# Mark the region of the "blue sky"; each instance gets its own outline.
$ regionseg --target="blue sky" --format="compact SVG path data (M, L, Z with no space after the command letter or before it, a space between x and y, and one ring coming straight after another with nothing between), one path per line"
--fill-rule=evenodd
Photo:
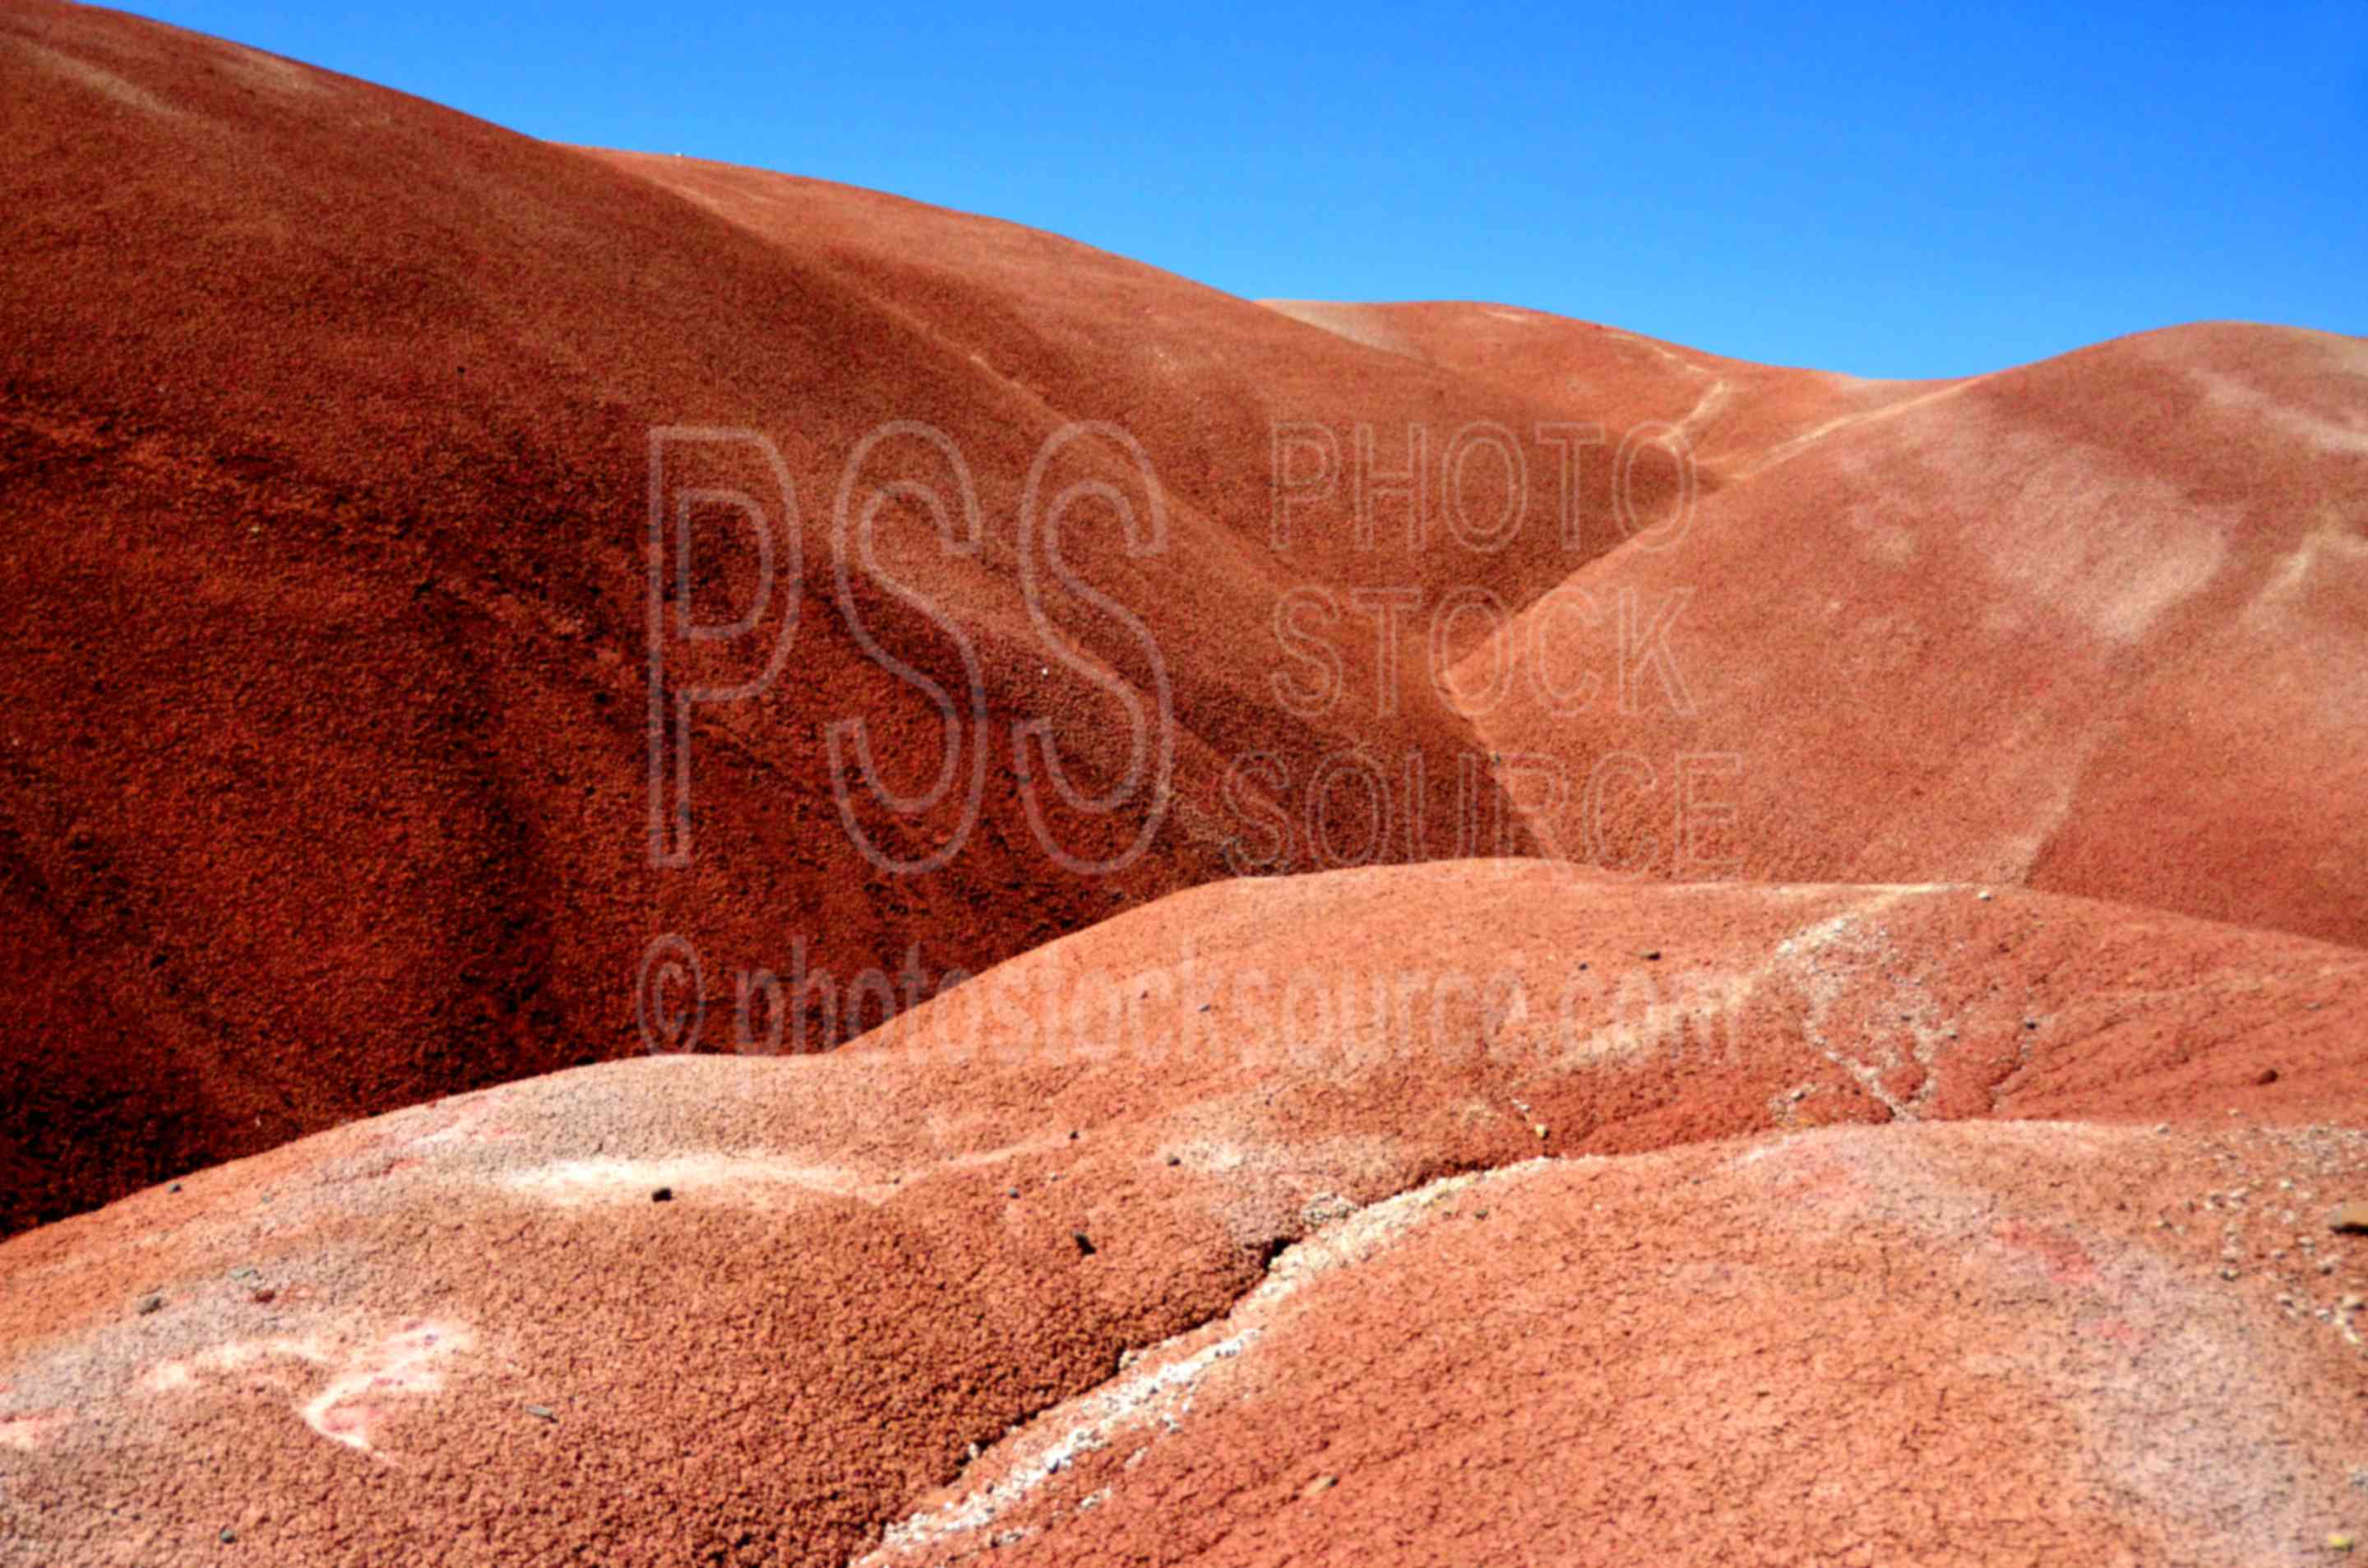
M1779 9L1611 6L1581 15L1500 8L1100 7L1067 16L905 6L874 17L845 6L771 12L700 1L515 5L416 0L397 7L174 0L144 13L399 87L541 137L715 158L841 180L1052 229L1247 296L1496 300L1585 317L1749 358L1896 377L1972 373L2179 320L2238 317L2368 334L2368 4L2029 6L1955 17L1854 1Z

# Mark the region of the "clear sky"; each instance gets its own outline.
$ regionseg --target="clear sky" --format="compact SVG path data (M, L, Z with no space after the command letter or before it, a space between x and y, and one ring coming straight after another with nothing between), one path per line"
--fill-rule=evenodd
M2157 324L2228 316L2368 334L2368 4L2015 6L1944 17L1937 6L1852 1L1760 9L1621 5L1577 13L1493 7L1147 7L1126 0L1068 15L904 6L763 7L702 0L268 5L252 0L153 0L143 13L404 89L540 137L701 156L831 178L1049 228L1247 297L1495 300L1584 317L1748 358L1897 377L1985 371Z

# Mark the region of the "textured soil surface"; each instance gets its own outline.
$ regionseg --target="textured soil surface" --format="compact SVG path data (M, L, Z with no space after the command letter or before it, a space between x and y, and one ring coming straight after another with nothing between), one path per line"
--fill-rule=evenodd
M2243 326L2160 334L1966 383L1888 383L1747 365L1584 323L1497 306L1254 304L1044 233L808 179L538 142L399 94L115 13L13 0L0 6L0 480L6 484L0 900L18 1022L0 1060L0 1233L359 1115L641 1049L630 977L662 934L695 943L720 1017L746 968L923 975L883 1007L804 1006L783 1034L793 1049L832 1044L939 983L1174 889L1229 874L1530 850L1667 877L2013 881L2360 941L2364 651L2357 604L2368 399L2357 342ZM773 442L791 491L747 442L679 447L675 482L764 498L796 615L726 511L700 527L688 612L712 626L764 609L746 638L662 642L669 689L769 680L751 697L690 708L691 864L651 866L650 432L740 428ZM1029 811L1026 724L1107 812ZM1102 484L1048 546L1022 527L1031 472L1040 495ZM858 777L862 752L880 789L939 803L900 815ZM1420 529L1399 474L1421 453ZM886 494L865 553L860 496Z
M1466 710L1493 749L1560 756L1578 789L1535 816L1542 843L1605 867L1779 879L1989 879L2129 901L2354 943L2368 942L2368 888L2344 869L2368 863L2368 751L2357 744L2368 710L2368 341L2294 329L2215 324L2152 333L1963 382L1856 389L1693 357L1704 382L1703 490L1683 534L1641 538L1581 566L1460 666ZM1582 642L1557 631L1633 597L1646 606L1683 600L1670 663L1643 680L1634 703L1561 703L1593 668ZM1733 829L1691 848L1672 844L1672 756L1717 756ZM1770 445L1764 397L1795 433Z
M817 971L979 968L1158 892L1220 875L1243 822L1222 786L1235 757L1269 758L1300 812L1323 757L1364 747L1399 788L1381 810L1353 782L1326 797L1332 840L1393 860L1529 846L1477 758L1482 743L1427 679L1383 680L1376 635L1342 600L1330 710L1277 704L1275 610L1285 591L1462 581L1473 557L1414 550L1398 527L1342 547L1348 492L1296 508L1289 548L1269 547L1269 420L1391 430L1385 467L1411 423L1485 420L1522 432L1563 415L1516 392L1360 347L1168 275L1035 232L816 183L550 146L370 85L108 12L6 0L0 25L0 471L6 488L0 903L16 936L0 962L21 1010L0 1060L0 1231L61 1216L161 1177L427 1096L639 1050L630 978L655 936L689 935L713 972L786 962L792 932ZM802 569L794 630L706 647L673 642L671 682L745 683L787 653L760 696L695 709L692 864L661 874L648 863L650 430L746 427L776 444L794 492L794 530L754 449L687 449L679 483L760 496ZM1165 687L1173 768L1149 849L1112 875L1070 876L1036 835L1016 788L1013 725L1042 721L1083 792L1117 789ZM1055 449L1042 494L1100 481L1135 508L1137 554L1110 510L1073 513L1031 615L1019 535L1028 477L1056 433L1076 420L1112 424L1137 440L1165 503L1160 535L1136 464L1107 440ZM963 788L916 818L834 786L830 730L860 718L884 789L916 796L937 777L944 725L919 680L982 699L952 761ZM942 499L945 534L919 500L893 505L876 524L878 578L836 551L842 480L867 437L896 421L927 426L865 449L865 484L915 482ZM723 625L757 601L756 551L728 522L699 536L698 616ZM1048 806L1051 839L1076 858L1111 859L1154 822L1149 773L1102 816ZM1565 576L1575 558L1547 514L1485 562L1493 593L1519 604ZM946 863L925 875L884 876L841 824L842 795L885 856ZM1598 472L1570 503L1601 549L1611 482ZM816 1047L857 1031L817 1008L803 1037ZM973 540L950 450L976 490ZM1665 510L1676 481L1661 472L1641 504Z
M2344 949L2051 895L1961 887L1672 886L1497 860L1234 881L1184 892L1027 955L826 1057L642 1059L489 1089L346 1127L20 1237L0 1252L0 1466L17 1562L400 1563L957 1561L1000 1542L1047 1562L1685 1560L1713 1548L1767 1559L2297 1562L2368 1506L2368 1382L2351 1324L2368 1241L2328 1230L2327 1210L2368 1188L2356 1059L2368 958ZM1351 928L1358 959L1310 965L1333 933Z
M113 12L0 0L0 1564L312 1564L2329 1563L2368 1522L2368 341L2237 323L2176 327L1956 382L1883 382L1759 365L1507 305L1249 301L1039 232L785 174L542 143L391 91Z

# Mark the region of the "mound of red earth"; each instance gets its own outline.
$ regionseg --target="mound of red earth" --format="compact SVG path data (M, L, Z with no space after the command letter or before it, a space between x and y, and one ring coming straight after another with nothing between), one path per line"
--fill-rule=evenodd
M1683 365L1694 402L1617 384L1640 410L1685 430L1700 459L1699 503L1685 518L1592 558L1501 625L1452 672L1462 707L1494 752L1554 759L1560 790L1531 812L1544 846L1596 864L1669 875L1783 879L2009 881L2358 943L2368 942L2368 890L2346 869L2368 862L2368 754L2357 744L2368 701L2368 341L2296 329L2217 324L2157 332L1965 381L1880 384L1748 366L1634 339L1630 355L1646 372ZM1600 371L1576 354L1600 329L1521 312L1405 306L1359 312L1441 364L1546 394L1559 361ZM1588 629L1632 615L1669 619L1664 655L1611 678Z
M427 1096L641 1049L632 980L653 937L683 934L716 975L800 960L829 973L975 971L1129 903L1223 873L1245 820L1225 786L1320 812L1340 851L1400 860L1531 846L1482 768L1478 738L1428 682L1408 681L1349 596L1368 585L1430 593L1471 567L1386 527L1358 549L1350 485L1295 499L1278 549L1268 485L1274 423L1377 437L1375 471L1402 463L1412 425L1534 431L1566 415L1521 393L1360 347L1171 276L1031 231L814 183L547 145L390 91L116 13L6 0L0 24L0 460L6 510L0 881L18 1027L0 1057L0 1230L63 1215L161 1177ZM1339 624L1325 700L1277 703L1276 607L1293 590L1327 597ZM1558 583L1577 558L1545 517L1485 564L1508 604ZM1349 751L1383 759L1391 799L1320 779ZM786 1036L812 1049L870 1025L816 1005ZM1611 515L1611 480L1598 463L1566 499L1572 519ZM1678 482L1668 467L1641 471L1629 507L1666 513ZM1472 507L1509 499L1486 455L1466 466ZM690 837L674 832L686 751ZM734 496L761 507L769 560Z
M17 1004L1 1084L0 1244L0 1562L35 1563L1687 1562L2310 1563L2368 1525L2368 1220L2360 1031L2368 1011L2367 800L2368 345L2267 326L2188 326L1958 382L1884 382L1728 360L1606 327L1493 305L1254 303L1041 233L786 175L541 143L371 85L115 13L0 0L0 971Z
M2368 1186L2356 1070L2368 956L2315 941L2011 889L1661 884L1497 860L1233 881L1182 892L1025 955L824 1057L650 1057L510 1084L341 1128L15 1239L0 1249L0 1465L13 1561L92 1562L953 1562L993 1551L1046 1562L1843 1561L2305 1562L2368 1516L2368 1381L2354 1323L2368 1241L2328 1229L2327 1211Z

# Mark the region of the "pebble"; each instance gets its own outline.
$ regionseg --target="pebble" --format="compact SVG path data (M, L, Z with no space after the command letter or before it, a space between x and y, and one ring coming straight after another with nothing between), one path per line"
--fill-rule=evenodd
M1320 1475L1312 1481L1302 1490L1301 1496L1304 1499L1312 1499L1338 1484L1338 1477L1330 1475Z
M523 1406L525 1413L533 1417L547 1422L555 1422L559 1418L552 1409L539 1404L528 1403Z
M2340 1233L2368 1233L2368 1202L2351 1200L2340 1204L2332 1211L2328 1221L2329 1229Z
M147 1315L158 1312L164 1303L160 1295L150 1295L142 1299L138 1304L138 1312L142 1315Z

